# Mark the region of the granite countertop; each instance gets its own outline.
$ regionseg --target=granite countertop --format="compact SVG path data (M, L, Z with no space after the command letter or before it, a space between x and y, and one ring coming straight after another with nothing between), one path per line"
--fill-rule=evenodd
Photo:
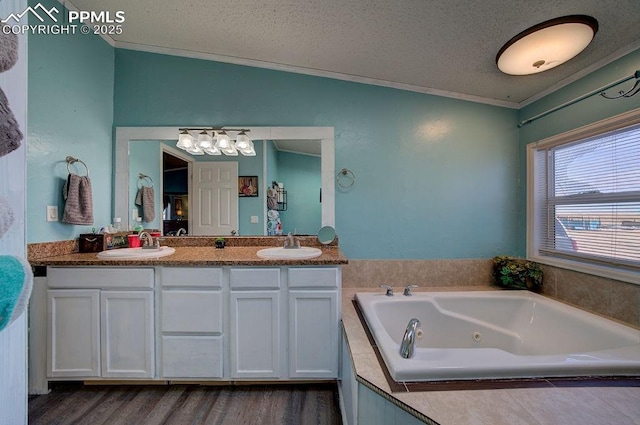
M321 247L322 255L309 259L300 259L268 260L259 258L256 253L265 246L235 246L219 249L209 246L176 246L174 254L165 257L130 260L104 260L97 258L97 253L73 253L29 259L31 266L274 266L297 265L339 265L348 263L347 259L338 247Z
M392 403L428 424L451 425L463 425L482 424L505 425L523 424L530 425L561 425L640 424L640 387L610 386L586 386L511 388L490 388L474 387L452 389L446 388L424 391L412 390L410 384L390 385L380 360L371 344L353 303L355 292L381 292L380 288L343 288L342 319L348 346L357 380ZM466 287L429 288L428 291L485 290L494 289L489 287ZM402 288L393 289L401 292Z

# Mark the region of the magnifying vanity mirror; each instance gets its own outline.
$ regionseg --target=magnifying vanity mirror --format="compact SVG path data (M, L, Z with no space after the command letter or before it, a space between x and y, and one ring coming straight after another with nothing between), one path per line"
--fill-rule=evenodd
M318 240L321 244L327 245L332 243L335 239L336 238L336 234L335 230L332 226L326 225L328 226L323 226L318 232L317 236Z
M123 227L134 226L133 216L143 210L135 205L136 192L144 182L138 182L138 175L143 174L153 179L155 216L153 221L143 223L144 227L174 231L181 227L190 235L266 235L269 221L267 205L267 190L275 182L284 183L285 188L299 194L294 197L289 193L287 210L280 212L283 233L315 234L322 226L335 226L334 173L334 129L330 127L241 127L247 129L255 146L256 157L227 157L193 156L175 147L180 127L116 127L116 147L114 185L114 217L121 217ZM215 173L229 177L231 185L224 196L215 196L222 201L214 209L209 208L213 197L204 192L197 178ZM257 182L257 188L248 196L239 191L240 181L251 185ZM295 173L308 173L313 168L317 176L307 177ZM167 166L163 158L171 158L173 165ZM301 184L306 181L314 181L308 187Z

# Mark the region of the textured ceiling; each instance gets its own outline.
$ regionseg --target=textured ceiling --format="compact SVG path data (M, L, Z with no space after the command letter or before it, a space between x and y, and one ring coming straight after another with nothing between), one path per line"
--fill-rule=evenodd
M622 53L640 47L640 5L639 0L382 0L221 0L217 1L191 0L180 2L173 0L72 0L73 6L81 10L125 11L123 34L114 36L115 46L161 52L165 49L178 49L176 53L219 60L377 84L470 99L493 104L512 106L522 105L536 97L618 57ZM557 68L531 76L510 76L502 74L495 65L495 55L502 45L524 29L546 20L570 14L589 14L599 20L599 31L591 45L576 58Z

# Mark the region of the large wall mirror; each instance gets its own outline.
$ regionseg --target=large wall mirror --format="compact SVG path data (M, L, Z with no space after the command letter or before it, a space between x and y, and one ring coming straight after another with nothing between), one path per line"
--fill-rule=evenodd
M137 192L144 186L152 186L154 190L154 220L143 223L145 227L174 231L182 226L188 234L229 235L227 230L209 232L200 228L198 232L191 231L194 225L191 221L200 209L193 210L200 202L192 180L195 170L222 163L236 167L238 177L248 177L247 185L257 181L257 196L243 196L241 192L231 203L230 214L236 214L238 229L233 229L242 236L267 235L269 218L267 214L267 189L275 181L282 183L287 191L287 209L279 213L284 233L314 234L323 226L335 226L334 171L334 129L330 127L241 127L249 129L256 151L256 157L225 157L193 156L175 147L180 127L116 127L116 146L113 207L114 217L121 217L125 227L134 226L133 218L135 214L143 215L143 209L135 203Z

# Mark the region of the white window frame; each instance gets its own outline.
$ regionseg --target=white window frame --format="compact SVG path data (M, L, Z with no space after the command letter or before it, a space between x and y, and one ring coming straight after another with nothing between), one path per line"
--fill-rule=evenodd
M534 162L536 150L560 146L640 123L640 108L613 117L590 124L586 126L544 139L527 145L527 219L526 246L527 258L540 263L585 273L632 283L640 285L640 273L629 269L586 262L580 260L538 255L538 247L540 243L537 239L535 229L537 218L535 214L537 204L535 197L535 187Z

